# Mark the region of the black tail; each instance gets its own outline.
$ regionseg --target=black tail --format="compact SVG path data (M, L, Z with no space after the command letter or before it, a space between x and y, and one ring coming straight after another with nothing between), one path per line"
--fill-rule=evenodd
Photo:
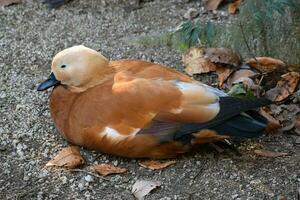
M273 103L269 100L265 99L243 99L232 97L220 97L220 111L218 115L212 120L206 123L200 124L185 124L176 132L175 139L187 142L192 138L192 134L202 129L211 129L216 131L222 135L227 135L237 137L244 137L248 138L252 137L256 137L262 134L267 125L267 120L252 109L262 107Z
M70 0L45 0L42 2L48 4L50 8L57 8L68 2Z

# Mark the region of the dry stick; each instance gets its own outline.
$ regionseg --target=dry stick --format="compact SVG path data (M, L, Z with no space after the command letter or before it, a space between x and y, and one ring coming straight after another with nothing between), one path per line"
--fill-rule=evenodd
M110 181L110 179L103 177L89 171L78 169L70 169L67 171L76 172L83 172L98 178L103 180Z

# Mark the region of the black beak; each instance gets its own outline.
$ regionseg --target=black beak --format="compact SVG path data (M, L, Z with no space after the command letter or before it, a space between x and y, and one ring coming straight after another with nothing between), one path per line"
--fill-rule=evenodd
M43 82L38 86L37 91L43 91L51 87L56 86L60 84L60 81L58 81L53 73L54 72L52 72L46 81Z

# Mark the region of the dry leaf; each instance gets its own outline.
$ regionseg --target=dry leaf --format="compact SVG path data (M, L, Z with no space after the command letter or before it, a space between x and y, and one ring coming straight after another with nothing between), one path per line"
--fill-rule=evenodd
M117 174L124 173L128 170L125 168L117 167L113 165L109 164L97 164L99 165L95 165L91 167L93 171L95 171L99 173L104 176L106 176L112 174Z
M229 4L228 11L230 14L235 14L237 11L241 3L241 0L235 0L235 1Z
M48 166L53 166L64 167L70 169L75 168L80 165L84 164L84 162L85 162L83 158L80 154L80 150L79 148L75 146L70 146L72 147L67 147L63 149L50 161L45 165Z
M165 168L176 163L176 161L174 160L169 161L165 162L162 163L162 162L155 160L144 160L146 161L139 162L139 165L145 168L148 168L152 170L156 170Z
M281 69L281 68L285 67L285 63L278 59L276 59L269 57L256 57L256 59L253 58L248 60L246 63L250 65L252 67L260 71L260 72L269 73L277 69Z
M231 49L225 48L204 48L203 51L204 58L214 63L226 64L230 65L237 66L241 64L241 58L239 54Z
M219 87L222 87L224 83L234 70L232 69L219 66L217 66L216 70L217 76L218 74Z
M276 157L287 156L288 154L289 153L280 152L276 152L265 150L254 150L254 153L257 155L264 157Z
M0 0L0 6L8 6L8 5L21 3L21 0Z
M187 51L182 57L183 64L185 65L185 71L191 76L195 74L208 73L206 72L214 71L216 70L216 66L212 63L203 57L204 55L203 56L204 49L200 48L192 48Z
M271 132L272 132L277 129L281 127L279 120L275 119L270 113L272 112L268 109L266 108L260 108L260 109L259 113L268 120L268 124L266 130L266 132L270 133Z
M258 74L256 73L251 70L246 69L242 69L233 73L231 77L228 80L228 84L230 88L233 84L242 83L244 83L246 85L250 88L255 88L255 85L252 79L250 79Z
M294 131L298 134L300 135L300 114L298 114L295 118L293 122L294 122L295 131L294 129Z
M207 5L208 6L206 6L208 10L216 10L217 9L219 5L223 0L208 0Z
M300 73L296 72L289 72L289 73L282 75L280 80L277 83L276 87L271 89L266 92L266 97L271 100L274 101L278 102L282 101L286 99L291 95L293 94L293 93L296 89L300 79Z
M132 188L132 192L135 197L139 200L143 200L145 196L151 192L151 191L157 187L158 187L162 184L160 182L156 181L141 180L137 180L134 184Z
M299 114L295 117L294 121L294 124L297 129L299 127L300 129L300 114Z

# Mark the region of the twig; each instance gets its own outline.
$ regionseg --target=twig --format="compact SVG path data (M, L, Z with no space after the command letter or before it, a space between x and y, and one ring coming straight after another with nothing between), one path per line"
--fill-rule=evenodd
M198 172L197 173L193 178L193 181L195 181L195 179L203 172L205 165L206 167L207 160L204 160L204 162L201 167L200 167Z
M70 169L67 171L76 172L82 172L93 176L103 180L110 181L110 179L103 177L89 171L80 169Z
M101 156L101 154L99 154L90 162L93 162Z
M265 74L262 74L262 75L258 83L256 91L256 96L259 97L259 93L260 91L259 90L262 82L264 78Z

